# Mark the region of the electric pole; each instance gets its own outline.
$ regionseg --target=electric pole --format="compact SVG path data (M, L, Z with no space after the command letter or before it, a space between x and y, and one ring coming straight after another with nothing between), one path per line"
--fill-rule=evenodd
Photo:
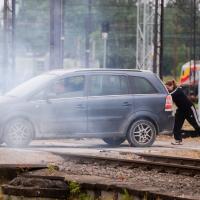
M50 50L49 67L50 69L61 68L63 67L64 49L64 7L64 0L50 0Z
M107 66L107 45L108 33L110 29L110 27L109 22L105 21L102 23L102 37L103 41L104 45L103 43L104 48L102 49L104 49L103 54L103 68L106 68Z
M162 79L163 77L163 73L162 75L163 69L163 61L163 31L164 25L163 27L164 21L164 0L155 0L155 4L154 21L154 36L153 43L154 48L153 59L153 72L157 74Z
M91 26L91 14L92 4L92 0L88 0L88 13L85 20L85 35L86 33L85 38L86 36L85 41L85 67L88 68L90 67L90 42Z
M12 46L11 44L12 52L12 58L11 71L11 75L14 79L15 75L15 57L16 55L15 56L16 51L15 53L16 49L15 37L16 23L16 0L12 0ZM14 80L13 78L12 80Z
M3 60L2 71L2 76L3 74L2 78L3 82L2 81L3 85L3 91L5 91L7 87L7 81L8 65L8 0L4 0L3 17L3 57L2 62Z
M193 3L192 9L193 11L193 21L192 19L193 23L193 43L192 41L193 45L193 54L192 56L194 64L194 74L193 72L194 76L194 79L193 84L195 84L196 74L196 0L193 0L192 4Z
M164 0L161 0L160 10L161 8L160 17L160 55L159 62L160 60L159 67L159 76L162 81L163 77L163 44L164 36L163 38L164 30Z
M157 64L158 58L157 60L158 52L158 41L157 43L158 39L158 0L155 0L155 6L154 21L154 46L153 61L153 72L156 73L157 73L157 68L158 62Z

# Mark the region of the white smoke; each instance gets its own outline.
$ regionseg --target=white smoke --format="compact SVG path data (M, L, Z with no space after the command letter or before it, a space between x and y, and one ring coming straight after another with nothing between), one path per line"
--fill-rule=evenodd
M3 9L4 0L0 0L0 11L4 10Z

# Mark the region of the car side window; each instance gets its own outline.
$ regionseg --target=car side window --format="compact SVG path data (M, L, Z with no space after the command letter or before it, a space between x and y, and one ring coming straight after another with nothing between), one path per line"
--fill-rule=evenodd
M154 86L146 79L142 77L132 76L130 78L131 93L134 94L153 94L158 93L158 92Z
M85 78L84 76L72 76L74 77L69 77L62 79L58 80L52 84L47 93L47 96L50 98L63 98L78 97L82 97L84 96L84 92Z
M128 81L126 76L120 75L93 75L90 77L89 92L89 96L94 96L111 95L117 95L128 94Z

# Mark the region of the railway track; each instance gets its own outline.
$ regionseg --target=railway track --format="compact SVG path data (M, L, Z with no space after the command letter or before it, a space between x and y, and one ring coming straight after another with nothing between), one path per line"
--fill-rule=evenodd
M196 167L200 166L200 159L187 158L181 157L168 156L160 155L151 154L141 153L136 153L136 155L144 159L155 162L160 161L158 162L170 163L182 165L183 165L198 166Z
M144 170L156 170L159 172L165 173L169 173L185 175L193 176L196 175L200 175L200 159L195 159L176 157L167 156L163 156L144 154L136 154L138 158L132 159L126 159L101 156L74 154L70 154L72 153L64 154L60 153L58 154L65 158L69 158L75 160L80 164L80 163L87 164L91 164L95 162L101 162L99 163L110 165L125 166L131 169L136 168L141 168Z
M17 199L20 198L30 199L37 198L60 199L79 199L80 196L76 194L70 192L69 185L72 180L68 177L47 176L29 175L23 175L19 176L9 184L2 185L2 189L5 199L9 199L7 197L11 196ZM86 180L78 182L76 186L81 189L82 195L87 194L86 198L95 199L105 199L121 200L122 198L125 199L125 195L124 194L126 190L126 199L151 200L199 200L197 198L190 196L176 196L169 193L159 193L158 191L148 190L150 188L136 188L132 186L128 187L124 185L119 185L115 182L110 183L106 183L109 179L104 179L97 183ZM39 187L38 184L46 185L44 187ZM53 184L54 188L51 188ZM106 192L107 196L104 196ZM93 194L93 196L89 195Z
M169 173L193 175L200 174L200 167L198 167L200 163L199 159L182 158L178 157L163 156L148 154L135 154L134 159L123 159L113 158L102 156L87 155L73 154L64 154L58 153L66 160L72 160L76 163L83 164L94 164L98 163L101 165L112 165L115 167L120 166L132 169L135 168L141 168L145 170L152 170L156 169L157 171L165 173ZM113 179L104 178L99 182L91 181L91 179L86 179L80 180L80 186L83 191L98 191L96 195L103 195L105 191L111 195L116 194L116 193L120 196L126 189L134 198L141 199L151 199L174 200L195 200L200 199L193 196L181 196L173 194L169 192L160 192L156 189L142 188L138 188L132 185L128 186L113 181ZM45 188L42 190L38 190L38 187L33 186L33 187L28 189L24 187L16 185L4 185L3 188L4 194L9 195L26 196L37 197L40 195L46 195L47 193L55 197L60 196L61 192L66 195L66 189L60 190L56 188L50 188L52 189ZM27 182L27 177L34 180L41 179L42 182L46 179L53 180L65 180L67 184L73 179L69 179L62 177L52 177L40 175L22 175ZM16 167L25 167L20 165ZM35 166L40 168L42 166ZM79 179L81 177L78 175ZM108 180L108 184L106 183Z

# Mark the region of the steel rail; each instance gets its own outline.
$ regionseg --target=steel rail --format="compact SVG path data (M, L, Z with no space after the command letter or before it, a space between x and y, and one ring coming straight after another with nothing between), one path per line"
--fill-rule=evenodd
M141 158L151 161L157 161L161 162L177 164L184 165L196 166L200 166L200 159L184 157L169 156L165 155L150 154L144 153L137 153L135 154Z
M171 162L169 163L161 161L152 161L144 159L141 159L141 155L138 159L130 159L116 158L103 156L99 156L82 154L62 153L56 153L58 156L58 154L64 158L68 158L72 159L79 160L84 163L86 161L90 161L91 163L98 162L105 162L111 164L116 164L122 166L127 166L131 168L138 168L140 167L145 169L143 170L151 170L156 169L160 172L166 173L170 172L171 173L193 176L197 174L200 174L200 168L199 166L178 164L176 163ZM170 158L169 156L168 159Z

